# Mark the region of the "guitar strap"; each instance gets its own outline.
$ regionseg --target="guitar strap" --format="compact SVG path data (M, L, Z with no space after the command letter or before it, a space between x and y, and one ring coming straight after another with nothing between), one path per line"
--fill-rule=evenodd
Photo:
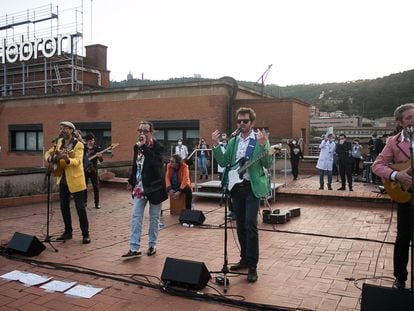
M257 139L255 134L253 138L252 136L249 140L248 146L247 146L246 150L245 159L248 160L252 158L255 146L256 146Z

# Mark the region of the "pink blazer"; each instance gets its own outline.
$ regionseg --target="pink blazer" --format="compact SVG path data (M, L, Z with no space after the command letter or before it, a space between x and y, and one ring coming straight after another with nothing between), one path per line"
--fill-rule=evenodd
M372 171L378 176L390 180L390 176L393 171L389 166L389 164L404 162L408 161L410 158L410 142L406 140L401 142L401 133L394 136L389 137L383 150L377 157L372 167Z

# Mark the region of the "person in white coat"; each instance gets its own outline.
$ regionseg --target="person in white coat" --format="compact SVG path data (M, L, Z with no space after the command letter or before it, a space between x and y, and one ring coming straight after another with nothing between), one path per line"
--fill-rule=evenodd
M183 144L182 139L179 139L178 142L177 146L175 148L175 153L176 155L180 155L181 159L186 159L188 155L188 151L187 146Z
M333 164L334 154L336 149L336 145L332 134L328 134L321 143L319 147L320 153L316 167L319 169L320 181L320 190L324 190L324 172L327 171L328 179L328 190L332 190L332 176Z

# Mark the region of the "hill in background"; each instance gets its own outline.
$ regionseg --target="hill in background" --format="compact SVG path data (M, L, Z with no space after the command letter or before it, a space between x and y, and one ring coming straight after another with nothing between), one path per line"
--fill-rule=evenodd
M340 110L349 115L357 114L367 118L373 119L386 116L392 116L395 109L399 105L410 102L414 102L414 70L410 70L371 80L359 80L350 82L298 85L282 87L272 84L263 86L264 92L275 97L292 97L300 99L310 104L314 104L322 111L335 111ZM167 80L147 80L131 79L118 82L116 81L111 81L111 87L119 87L142 86L170 83L178 83L204 81L211 79L193 78L174 78ZM244 81L238 81L239 85L254 89L260 92L262 88L254 82Z

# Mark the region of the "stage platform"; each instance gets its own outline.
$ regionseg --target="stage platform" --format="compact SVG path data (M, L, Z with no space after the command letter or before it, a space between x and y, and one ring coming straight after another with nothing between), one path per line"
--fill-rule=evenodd
M195 183L194 186L193 196L195 197L216 198L221 198L222 194L220 184L221 186L221 181L219 180L210 180L212 181L201 182ZM271 196L274 201L277 189L285 185L281 183L276 183L272 182L271 186L272 193Z

